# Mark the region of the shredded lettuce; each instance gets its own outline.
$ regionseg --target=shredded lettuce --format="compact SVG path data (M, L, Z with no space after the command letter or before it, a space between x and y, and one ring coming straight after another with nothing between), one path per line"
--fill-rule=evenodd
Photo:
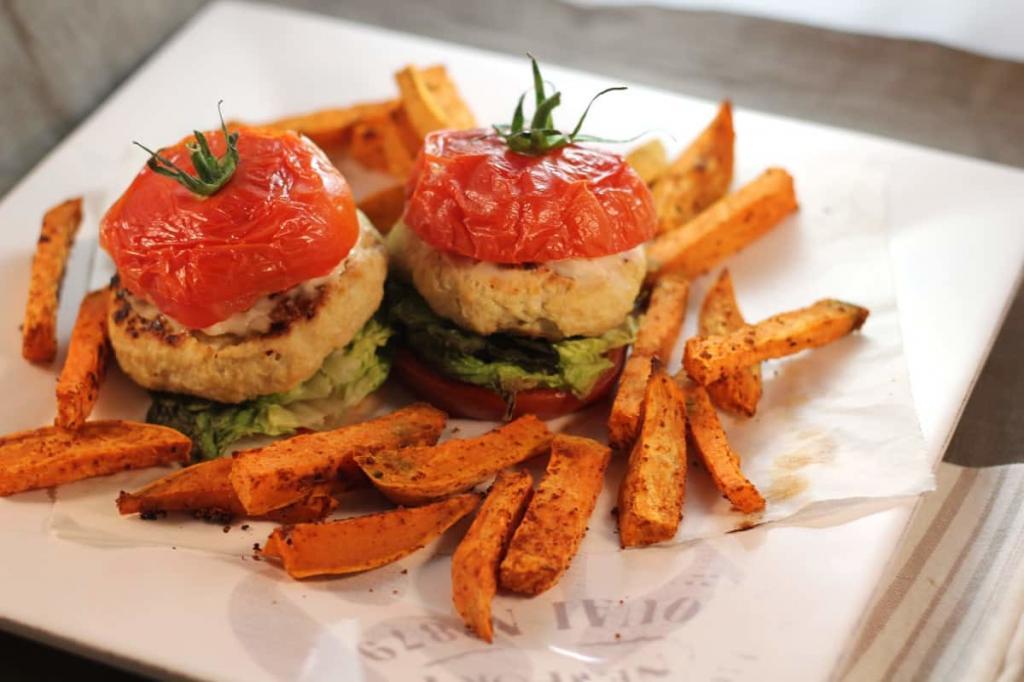
M291 390L258 398L238 404L224 404L192 396L163 393L155 394L146 421L171 427L186 434L193 440L193 458L210 459L221 456L229 445L243 438L256 435L277 436L290 434L301 428L314 430L328 428L349 408L377 389L387 378L390 368L390 359L384 350L393 331L376 319L371 319L346 346L331 353L313 376Z
M508 334L479 335L463 329L434 313L420 295L409 285L389 280L387 291L388 320L404 338L405 344L416 356L447 375L465 382L490 388L506 396L511 396L520 391L538 387L568 390L581 397L589 393L599 378L613 364L605 355L611 350L628 345L634 341L637 323L632 315L621 325L597 337L576 337L554 342Z

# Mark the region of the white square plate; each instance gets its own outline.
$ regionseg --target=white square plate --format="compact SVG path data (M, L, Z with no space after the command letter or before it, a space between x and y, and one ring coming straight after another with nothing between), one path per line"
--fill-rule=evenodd
M196 677L226 679L377 679L389 660L416 662L425 681L475 671L445 659L447 638L462 636L447 606L447 595L417 595L435 608L430 617L403 617L403 596L419 589L414 572L391 571L339 582L291 582L276 569L230 557L158 547L123 549L96 547L55 539L47 533L51 499L45 490L0 500L0 622L3 626L128 665ZM179 137L183 121L210 121L210 103L222 98L254 121L322 106L393 96L391 73L403 64L444 62L482 120L507 116L508 93L522 81L523 60L358 25L263 7L219 2L204 11L160 51L4 199L0 209L0 282L8 298L0 313L0 377L7 393L0 415L0 432L30 427L52 420L52 370L29 366L20 359L18 333L29 263L42 211L63 198L110 184L123 167L127 139L164 140ZM831 673L907 520L911 504L902 502L854 519L832 517L814 527L762 528L688 546L648 550L630 568L658 587L639 601L565 596L532 613L558 628L607 643L597 667L576 652L565 658L577 670L616 680L650 677L820 679ZM740 164L839 157L886 171L893 266L907 361L922 429L932 460L940 457L1008 304L1024 261L1024 172L903 144L743 110L737 114ZM640 87L633 89L656 121L669 118L680 142L711 117L712 104ZM64 339L88 275L97 226L85 225L68 274L60 324ZM614 653L616 628L642 621L654 641L671 629L674 643L638 665ZM490 665L491 679L562 679L520 654L512 644ZM395 613L395 620L367 624L331 616L338 599ZM607 80L551 67L548 74L569 91L590 92ZM401 565L427 572L446 569L447 564L424 555ZM138 413L140 406L108 403L101 406L109 414ZM535 623L505 624L511 642ZM635 653L642 642L621 642L621 651ZM612 570L601 562L591 562L585 572Z

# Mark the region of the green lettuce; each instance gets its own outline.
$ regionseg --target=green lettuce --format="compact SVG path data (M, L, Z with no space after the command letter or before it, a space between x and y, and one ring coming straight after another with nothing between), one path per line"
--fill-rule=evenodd
M418 357L450 377L489 388L509 397L520 391L538 387L567 390L581 397L588 394L602 374L614 364L605 356L610 350L629 345L635 339L637 320L631 316L621 325L597 337L576 337L554 342L508 334L480 335L463 329L434 313L420 295L409 285L389 280L387 291L388 320L404 338L405 345Z
M300 429L329 429L343 413L383 384L390 370L390 359L384 350L393 331L376 319L371 319L345 347L333 351L314 375L291 390L236 404L225 404L191 396L163 393L155 394L146 421L178 429L193 440L193 458L210 459L220 456L229 445L242 438L259 435L278 436L290 434Z

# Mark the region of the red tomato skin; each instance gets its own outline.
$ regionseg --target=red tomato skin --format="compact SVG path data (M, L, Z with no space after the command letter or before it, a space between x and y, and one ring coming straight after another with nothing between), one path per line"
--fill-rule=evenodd
M656 215L650 191L633 169L618 154L573 144L542 155L524 155L511 151L499 136L485 130L437 131L427 136L407 185L406 224L433 248L479 260L498 263L524 263L600 257L628 250L652 238L656 230Z
M134 295L148 299L167 315L189 328L204 328L250 308L261 297L290 288L310 278L326 275L348 254L358 238L359 227L353 196L345 179L314 144L291 133L252 128L239 129L239 161L234 174L225 186L209 198L197 196L173 179L144 168L101 220L101 243L115 261L122 285ZM187 172L195 173L185 145L190 137L160 152ZM220 157L226 148L221 131L205 133L213 152Z
M417 358L408 349L399 349L394 358L393 369L402 382L416 394L454 417L478 420L497 421L532 414L543 420L553 419L575 412L608 396L614 387L625 363L625 347L611 350L607 357L614 363L599 379L589 394L581 398L565 390L538 388L519 392L511 413L504 398L495 391L445 376Z

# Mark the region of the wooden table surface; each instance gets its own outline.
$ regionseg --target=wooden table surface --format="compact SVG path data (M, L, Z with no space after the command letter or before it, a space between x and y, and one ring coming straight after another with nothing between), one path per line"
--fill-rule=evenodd
M516 54L530 52L540 59L710 99L728 97L741 106L869 132L1024 168L1024 65L921 42L865 36L719 13L647 8L585 8L557 1L447 0L293 0L284 4L419 34ZM0 125L5 141L0 147L0 195L7 191L201 6L206 0L0 0ZM1024 460L1024 359L1024 295L1019 291L944 459L967 466L987 466ZM14 636L0 633L0 658L4 679L65 679L75 676L133 679L132 675Z

